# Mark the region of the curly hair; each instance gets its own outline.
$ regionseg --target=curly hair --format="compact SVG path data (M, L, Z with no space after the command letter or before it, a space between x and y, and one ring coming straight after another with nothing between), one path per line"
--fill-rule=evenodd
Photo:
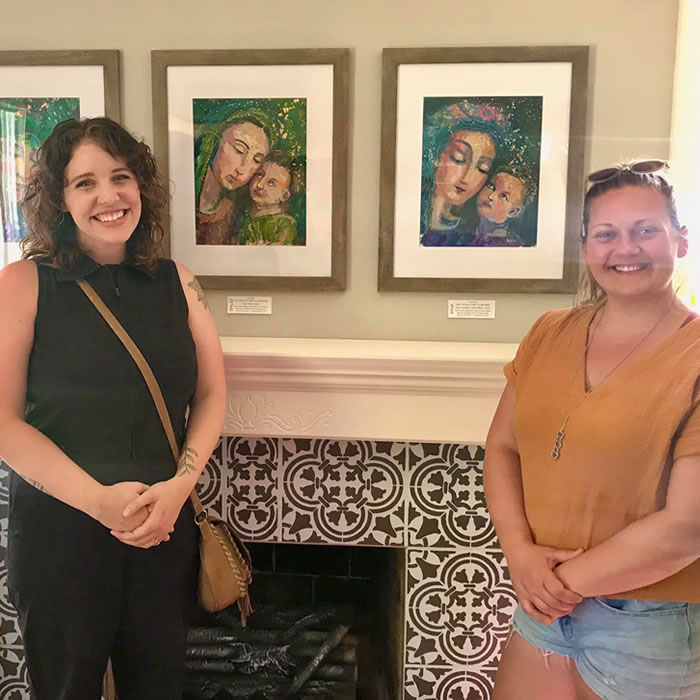
M82 254L78 244L75 222L70 214L64 210L65 170L76 148L86 141L96 144L114 158L123 160L134 175L139 186L142 209L138 224L126 245L126 258L150 270L156 267L164 234L164 221L167 192L159 177L155 159L147 145L133 137L127 130L111 119L100 117L81 119L69 119L58 124L38 151L36 165L28 182L22 205L29 232L22 242L23 258L39 260L52 267L64 270L72 268Z
M644 187L651 190L659 192L665 199L667 212L671 223L676 231L680 231L683 227L680 223L676 203L674 189L668 178L659 172L647 173L637 173L629 168L637 161L631 161L611 166L619 169L618 173L613 177L603 182L593 184L587 191L584 199L581 235L581 243L585 244L587 240L591 208L593 201L608 192L628 186ZM601 302L605 300L607 295L597 282L587 267L583 266L581 278L577 294L578 304L582 305Z

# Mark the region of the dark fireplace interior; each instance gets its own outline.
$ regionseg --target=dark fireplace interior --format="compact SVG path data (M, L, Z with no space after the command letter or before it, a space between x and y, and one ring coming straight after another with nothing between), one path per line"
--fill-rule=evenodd
M249 545L255 570L251 593L254 610L246 628L241 628L236 607L195 620L189 632L187 667L187 700L280 700L284 698L342 700L393 700L401 695L401 657L403 646L403 593L404 549L257 543Z

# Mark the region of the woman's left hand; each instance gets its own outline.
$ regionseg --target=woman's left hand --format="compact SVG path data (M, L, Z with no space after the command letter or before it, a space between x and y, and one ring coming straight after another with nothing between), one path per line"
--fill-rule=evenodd
M127 506L124 511L125 518L132 512L136 512L143 507L147 507L149 514L145 521L131 532L121 532L112 530L111 534L125 544L142 548L149 548L169 540L180 511L191 490L186 479L176 478L154 484Z

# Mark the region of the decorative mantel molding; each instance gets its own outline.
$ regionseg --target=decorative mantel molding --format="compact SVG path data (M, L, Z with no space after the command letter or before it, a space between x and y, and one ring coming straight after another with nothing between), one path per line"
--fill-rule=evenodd
M229 396L223 433L227 435L255 435L440 442L483 443L504 382L502 367L514 356L517 345L509 344L274 338L243 338L225 337L221 339L224 352Z

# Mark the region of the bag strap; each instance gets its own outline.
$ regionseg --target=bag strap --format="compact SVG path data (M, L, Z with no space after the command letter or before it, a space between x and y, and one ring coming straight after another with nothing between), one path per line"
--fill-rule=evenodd
M147 385L152 397L165 433L176 465L179 461L179 452L171 420L159 385L147 361L138 347L121 324L109 309L91 285L84 278L75 281L122 343L131 356L138 367ZM199 523L206 519L207 515L194 488L189 497L194 509L195 521Z

